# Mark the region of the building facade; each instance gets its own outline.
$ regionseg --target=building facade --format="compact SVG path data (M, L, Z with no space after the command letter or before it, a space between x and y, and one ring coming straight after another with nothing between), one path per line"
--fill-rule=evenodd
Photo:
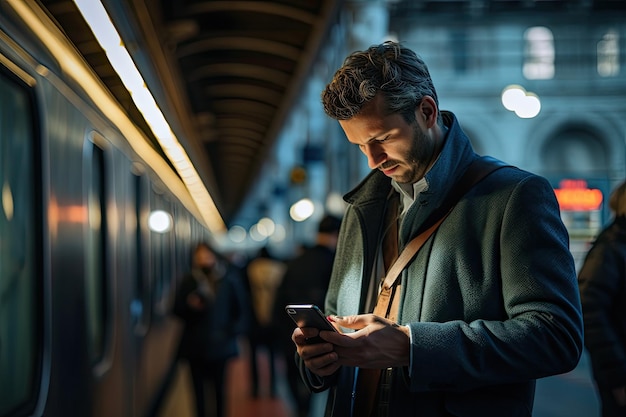
M345 2L343 11L327 41L328 46L311 72L310 81L283 130L256 190L239 219L243 227L249 227L261 217L271 217L286 233L272 243L287 256L295 242L305 243L312 238L316 221L323 211L341 212L340 196L359 182L369 170L358 148L348 143L337 123L324 115L320 102L320 93L348 53L388 39L398 40L416 51L427 62L439 95L440 107L456 114L478 153L491 155L546 177L552 184L561 204L563 218L570 232L573 253L579 265L590 241L609 219L608 194L626 175L626 3L621 1L514 1L510 0L476 1L409 1L356 0ZM294 222L289 216L289 206L305 196L313 201L317 210L306 221ZM517 105L506 101L507 96L517 98Z

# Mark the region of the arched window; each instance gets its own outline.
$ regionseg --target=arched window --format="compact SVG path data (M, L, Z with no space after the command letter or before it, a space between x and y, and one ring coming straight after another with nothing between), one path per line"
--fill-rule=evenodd
M551 30L545 27L531 27L525 31L524 36L525 46L524 55L523 74L526 79L550 79L554 78L555 68L554 64L555 58L554 39Z
M619 55L619 36L616 30L609 30L597 44L597 70L599 75L603 77L612 77L618 75L620 70Z

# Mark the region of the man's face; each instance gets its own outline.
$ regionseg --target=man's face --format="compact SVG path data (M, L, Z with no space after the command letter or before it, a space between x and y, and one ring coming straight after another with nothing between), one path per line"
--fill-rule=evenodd
M361 113L352 119L339 121L349 141L358 146L368 159L368 166L372 169L379 169L386 175L399 183L411 184L416 182L424 176L433 160L437 148L435 139L423 126L424 120L420 112L420 105L416 109L416 120L410 124L399 114L384 115L383 109L382 96L379 95L366 106Z

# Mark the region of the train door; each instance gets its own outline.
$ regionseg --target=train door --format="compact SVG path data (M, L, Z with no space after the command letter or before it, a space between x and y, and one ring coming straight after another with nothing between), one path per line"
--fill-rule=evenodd
M48 275L44 260L43 235L42 192L40 146L36 110L32 89L36 81L20 70L0 53L0 296L0 416L39 415L42 411L48 384L49 358L44 356L44 347L49 334L49 323L44 322L44 313L49 306L48 297L43 294Z

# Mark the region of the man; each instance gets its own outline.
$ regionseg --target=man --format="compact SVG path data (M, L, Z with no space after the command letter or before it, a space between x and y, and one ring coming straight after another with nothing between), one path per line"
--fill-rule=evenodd
M545 179L513 167L502 167L481 180L462 196L445 220L400 273L399 288L394 297L396 322L373 314L381 279L391 266L384 253L396 238L400 252L409 241L431 225L433 219L427 220L477 157L453 113L439 111L437 95L425 63L412 51L392 41L350 55L321 95L326 114L338 120L348 139L363 151L373 172L344 198L350 204L343 219L325 310L344 334L306 328L293 330L292 338L302 361L302 375L312 391L332 388L327 406L327 416L439 416L496 417L531 416L536 379L569 371L576 366L582 351L582 317L573 259L568 249L569 241L551 185ZM373 395L362 389L368 369L378 369ZM399 196L398 215L384 216L394 196ZM307 345L306 340L318 334L327 342ZM394 223L398 225L397 236L386 240ZM361 410L369 396L375 400L365 412Z
M263 385L261 366L258 361L258 357L265 347L269 361L269 396L274 397L277 391L276 365L275 360L277 355L278 343L278 329L273 317L277 292L283 279L286 267L285 263L271 255L268 248L264 246L259 252L248 264L246 268L247 281L251 304L251 323L248 338L250 350L250 364L252 396L256 398L260 396L260 390Z
M238 270L206 243L201 241L194 249L192 259L192 270L184 276L178 286L172 312L183 320L184 326L179 344L178 357L188 361L195 397L195 409L197 417L205 417L207 410L211 416L222 417L226 415L226 382L228 362L239 355L238 339L247 329L248 303L244 284ZM213 402L209 403L205 398L209 385L212 389Z

